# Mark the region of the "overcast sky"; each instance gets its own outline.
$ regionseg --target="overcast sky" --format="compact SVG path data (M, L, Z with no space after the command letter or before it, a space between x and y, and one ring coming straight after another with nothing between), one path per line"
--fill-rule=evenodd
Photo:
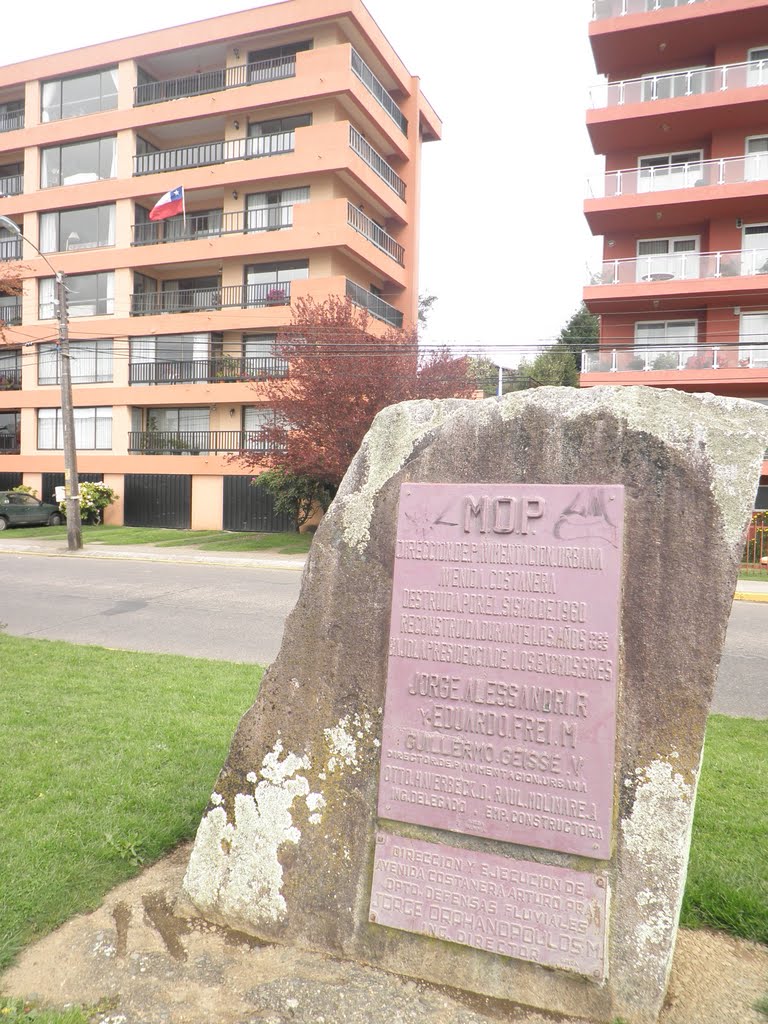
M587 39L591 0L485 0L459 8L461 17L451 16L446 0L366 0L366 5L410 71L421 77L422 89L444 123L444 141L424 146L419 289L438 296L427 334L427 340L487 348L506 363L509 350L552 338L579 304L588 266L599 261L599 245L591 237L581 212L588 175L601 168L592 155L584 125L588 88L596 79ZM13 4L12 31L4 33L3 64L266 4L247 0L132 0L124 6L100 0L78 0L70 4L41 0L25 5Z

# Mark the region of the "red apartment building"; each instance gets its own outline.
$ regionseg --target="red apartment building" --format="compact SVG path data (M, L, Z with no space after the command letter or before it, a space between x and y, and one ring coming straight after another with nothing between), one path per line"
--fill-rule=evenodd
M260 447L260 427L270 416L269 391L287 370L274 355L275 330L290 320L290 304L302 296L346 295L384 325L416 321L420 147L441 134L440 121L360 0L291 0L0 68L0 214L12 219L28 241L0 232L0 260L24 260L24 297L0 296L0 317L8 326L0 357L0 490L25 482L47 499L63 478L59 375L52 268L67 275L78 464L82 479L103 479L121 495L108 522L200 528L261 529L276 525L268 502L226 455L245 446ZM187 193L187 216L153 224L147 215L160 196L181 184Z
M594 90L586 122L594 150L605 157L605 174L584 206L592 233L604 236L604 262L583 293L589 310L600 315L600 349L584 358L581 385L639 384L746 398L768 404L768 0L595 0L590 39L597 70L607 81ZM757 504L768 508L768 465L766 461Z

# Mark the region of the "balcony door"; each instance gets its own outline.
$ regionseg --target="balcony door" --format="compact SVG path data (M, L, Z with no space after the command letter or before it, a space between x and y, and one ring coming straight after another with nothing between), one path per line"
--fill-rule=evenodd
M740 354L741 358L747 358L751 355L751 367L768 367L768 312L760 312L758 313L742 314L740 324Z
M703 177L702 161L703 155L701 150L641 157L638 162L638 191L642 193L689 187L697 184Z
M661 73L642 75L642 102L662 99L677 98L704 93L709 89L710 70L704 65Z
M768 136L754 136L746 139L745 168L745 181L760 181L768 179Z
M641 281L662 281L672 279L691 279L699 276L699 237L686 237L639 240L637 244L637 271L636 280Z
M744 225L743 231L741 271L742 275L750 275L768 273L768 224Z
M747 79L747 86L761 86L768 85L768 46L749 50L748 56Z

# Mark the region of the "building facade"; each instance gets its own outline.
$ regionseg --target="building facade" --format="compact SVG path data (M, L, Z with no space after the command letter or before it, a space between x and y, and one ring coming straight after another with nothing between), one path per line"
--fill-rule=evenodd
M594 90L586 122L594 150L605 157L605 176L593 185L584 210L593 234L604 236L603 262L583 292L589 310L601 316L600 349L584 355L581 385L639 384L746 398L768 403L768 0L595 0L590 39L597 70L607 81ZM768 507L768 462L764 463L759 500Z
M0 68L0 213L15 221L25 240L0 230L0 260L23 262L23 296L0 296L0 318L7 324L0 354L0 489L24 481L46 499L63 477L54 269L66 275L78 466L82 479L103 479L121 495L108 522L200 528L261 529L275 519L229 453L262 444L260 427L270 419L269 391L288 371L274 353L275 330L291 320L291 303L302 297L346 296L371 312L374 324L398 326L416 321L420 146L440 136L440 121L360 0L289 0L276 4ZM159 197L180 185L186 192L186 216L152 222L148 214Z

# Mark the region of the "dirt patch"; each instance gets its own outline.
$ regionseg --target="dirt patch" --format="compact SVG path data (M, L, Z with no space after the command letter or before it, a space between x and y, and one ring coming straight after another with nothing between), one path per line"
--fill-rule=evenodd
M77 917L24 952L14 967L0 977L0 990L11 996L30 998L58 1007L71 1002L93 1005L109 999L109 1021L124 1024L491 1024L503 1020L510 1024L585 1024L579 1019L554 1017L411 981L367 967L285 947L264 944L196 918L177 918L172 911L190 850L184 846L134 880L114 889L96 912ZM768 949L709 932L680 932L667 1003L659 1024L766 1024L752 1006L768 986Z

